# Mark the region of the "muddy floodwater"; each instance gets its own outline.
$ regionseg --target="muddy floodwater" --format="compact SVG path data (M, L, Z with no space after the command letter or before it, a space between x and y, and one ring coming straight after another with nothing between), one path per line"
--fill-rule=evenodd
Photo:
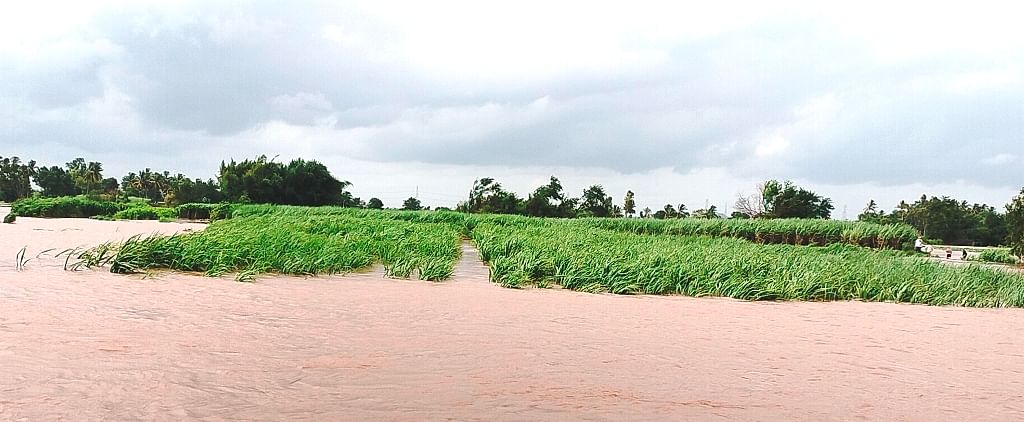
M999 421L1024 420L1024 310L939 307L877 303L757 303L707 298L596 295L557 290L509 290L487 283L487 269L468 245L454 279L441 283L385 279L380 272L326 278L262 277L253 284L174 273L151 277L114 275L101 271L65 272L58 251L144 233L201 230L203 225L19 218L14 225L0 225L0 420L217 420L260 421L307 420L504 421L631 420L832 420ZM19 272L14 256L24 246L31 261Z

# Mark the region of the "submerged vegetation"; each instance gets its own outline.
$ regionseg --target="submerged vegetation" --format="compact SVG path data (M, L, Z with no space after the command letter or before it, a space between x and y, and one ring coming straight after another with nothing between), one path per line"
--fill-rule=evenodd
M528 284L556 284L570 289L593 292L664 294L679 294L693 296L721 296L751 300L859 300L905 302L938 305L987 306L1024 306L1024 279L1021 275L975 266L951 267L887 252L840 244L821 248L786 245L757 245L738 239L661 235L639 235L564 224L514 225L483 222L474 229L473 236L483 258L490 263L492 281L512 287Z
M913 232L904 227L808 220L742 221L734 222L706 220L640 221L594 219L543 219L504 215L479 215L450 212L385 211L331 207L241 205L234 208L232 218L212 223L204 232L132 238L121 244L104 244L80 255L84 265L109 265L112 272L127 273L163 268L201 272L212 276L234 273L243 281L259 273L312 274L345 273L381 263L390 277L441 280L450 277L459 255L460 237L471 237L490 267L492 281L508 287L557 285L573 290L627 294L677 294L693 296L721 296L751 300L858 300L970 306L1024 306L1024 275L973 265L955 267L936 264L899 250L875 249L903 245ZM750 236L767 244L756 244L746 239Z
M405 211L385 210L376 197L365 203L345 190L352 184L334 177L323 163L298 159L285 164L263 156L250 160L223 162L216 180L195 180L147 169L120 179L102 177L102 164L77 158L63 166L42 167L14 158L0 160L0 199L15 200L9 217L88 217L105 219L212 220L206 231L168 236L136 237L118 244L106 244L80 254L81 265L109 265L113 272L137 272L159 267L213 274L237 273L242 280L263 272L314 274L348 272L380 262L391 277L439 280L449 277L459 253L459 237L473 238L490 264L492 280L508 286L556 284L583 291L729 296L742 299L871 300L976 306L1024 306L1024 275L971 265L951 269L904 255L918 235L980 245L1006 245L1017 258L1024 254L1024 191L1001 212L988 205L924 196L913 204L902 203L890 213L879 211L873 200L855 222L829 220L834 207L831 199L788 182L767 181L752 196L740 196L729 219L712 204L691 212L683 203L639 210L635 194L629 190L619 206L601 185L592 185L573 198L555 176L523 198L491 178L477 179L457 212L433 210L414 196L401 203ZM1015 256L993 252L980 257L984 261L1011 263Z
M763 244L824 245L842 243L880 249L909 249L916 236L916 231L911 227L900 224L883 225L870 223L815 219L704 219L688 218L667 220L643 219L586 219L581 221L584 225L622 232L640 234L696 235L714 237L732 237Z
M124 220L173 220L177 215L177 211L172 208L154 207L146 205L145 206L131 207L123 209L112 215L113 219Z
M120 204L115 202L91 198L81 195L79 196L50 198L40 197L32 197L19 200L12 204L11 213L19 216L28 217L69 218L85 218L97 216L112 216L119 211L128 207L131 203ZM141 206L144 204L136 204L133 206Z
M201 232L162 236L134 237L122 243L106 244L85 252L80 257L86 265L109 265L112 272L131 273L160 268L200 272L213 276L238 272L240 279L267 272L310 275L344 273L367 267L376 262L383 264L388 275L399 278L417 277L424 280L441 280L449 278L459 255L460 231L449 225L436 223L415 223L393 219L365 218L353 215L311 215L297 218L285 209L280 213L262 214L255 212L218 222Z

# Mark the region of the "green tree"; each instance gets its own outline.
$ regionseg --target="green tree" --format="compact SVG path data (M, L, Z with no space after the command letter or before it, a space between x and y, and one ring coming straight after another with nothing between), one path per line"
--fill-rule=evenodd
M101 193L103 176L102 175L102 164L98 162L86 162L83 158L79 157L66 164L67 172L69 173L77 188L81 192L88 195L93 195Z
M831 200L808 190L799 187L788 181L781 183L775 180L768 180L762 188L762 196L766 215L772 218L829 218L834 207Z
M131 172L122 177L121 186L121 190L124 195L132 197L146 198L152 202L159 202L163 200L163 193L160 189L161 184L157 179L162 176L149 168L145 168L137 173Z
M246 200L256 203L264 203L315 206L331 205L354 206L362 202L348 194L345 190L351 183L336 179L323 164L312 160L294 159L287 165L275 162L264 155L256 159L239 162L221 163L219 181L221 192L226 200L237 202Z
M547 185L540 186L529 195L525 203L525 211L526 215L538 217L570 217L575 215L575 201L567 199L563 192L563 188L558 178L554 176L551 176Z
M692 216L695 218L702 218L707 219L722 218L722 215L719 214L716 206L712 205L705 209L699 209L693 212Z
M685 218L690 217L690 213L687 208L687 207L684 203L680 203L677 208L676 210L676 214L677 218Z
M73 196L81 193L76 186L70 174L64 168L57 166L44 167L37 168L34 178L35 182L42 190L42 195L46 197Z
M885 211L880 211L875 200L871 199L862 212L862 213L858 215L858 221L870 222L875 223L882 223L885 219Z
M418 199L414 197L410 197L403 202L402 210L411 211L415 211L422 210L423 208L421 203Z
M466 202L460 203L457 208L460 212L481 213L506 214L521 214L523 207L522 201L513 193L503 190L502 186L492 178L482 178L475 181L468 198Z
M223 198L219 190L217 182L211 179L203 180L198 178L194 179L190 179L182 174L178 174L170 177L161 177L167 181L165 191L163 194L163 200L170 205L178 205L186 203L212 203L221 202Z
M385 208L383 202L379 199L374 197L375 198L370 198L368 202L366 207L370 209L381 209Z
M12 202L30 195L32 191L31 180L36 171L36 164L34 160L24 164L19 157L10 157L8 158L0 157L0 201Z
M593 185L583 191L579 208L581 214L596 217L608 217L612 215L613 209L613 199L607 195L601 185Z
M677 211L673 205L671 204L667 204L663 207L664 213L665 211L666 218L678 218L679 216Z
M624 201L624 205L622 209L626 217L632 217L636 212L635 206L634 193L629 189L625 195Z
M1009 204L1006 205L1006 220L1007 232L1006 243L1010 246L1013 253L1020 258L1024 258L1024 188L1022 188L1020 194L1014 197Z
M107 196L111 198L116 198L119 192L119 184L116 178L110 177L112 178L105 178L100 181L100 192Z
M927 238L953 244L987 246L991 246L1003 244L1008 233L1008 225L1006 217L994 208L985 204L969 204L965 201L944 197L931 197L923 195L913 203L902 201L888 214L883 210L879 210L872 200L859 216L857 220L885 224L902 223L911 225Z

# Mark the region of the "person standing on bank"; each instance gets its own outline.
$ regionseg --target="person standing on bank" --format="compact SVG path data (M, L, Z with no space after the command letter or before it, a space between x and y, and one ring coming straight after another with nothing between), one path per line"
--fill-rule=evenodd
M914 243L914 247L916 251L923 253L927 253L931 251L929 250L928 250L927 246L924 242L922 236L918 236Z

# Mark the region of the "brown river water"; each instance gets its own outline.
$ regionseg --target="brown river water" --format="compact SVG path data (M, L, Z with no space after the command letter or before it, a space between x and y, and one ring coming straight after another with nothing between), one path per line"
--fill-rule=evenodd
M114 275L101 271L64 272L62 259L48 257L63 249L124 238L133 234L202 229L202 225L19 218L14 225L0 225L0 420L206 420L271 421L294 420L504 421L629 420L834 420L997 421L1024 420L1024 309L973 309L877 303L757 303L709 298L598 295L545 289L510 290L487 283L487 271L469 245L452 281L437 283L385 279L379 271L346 276L314 278L265 276L252 283L171 273L151 277ZM15 254L26 245L29 259L45 249L59 248L16 270Z

